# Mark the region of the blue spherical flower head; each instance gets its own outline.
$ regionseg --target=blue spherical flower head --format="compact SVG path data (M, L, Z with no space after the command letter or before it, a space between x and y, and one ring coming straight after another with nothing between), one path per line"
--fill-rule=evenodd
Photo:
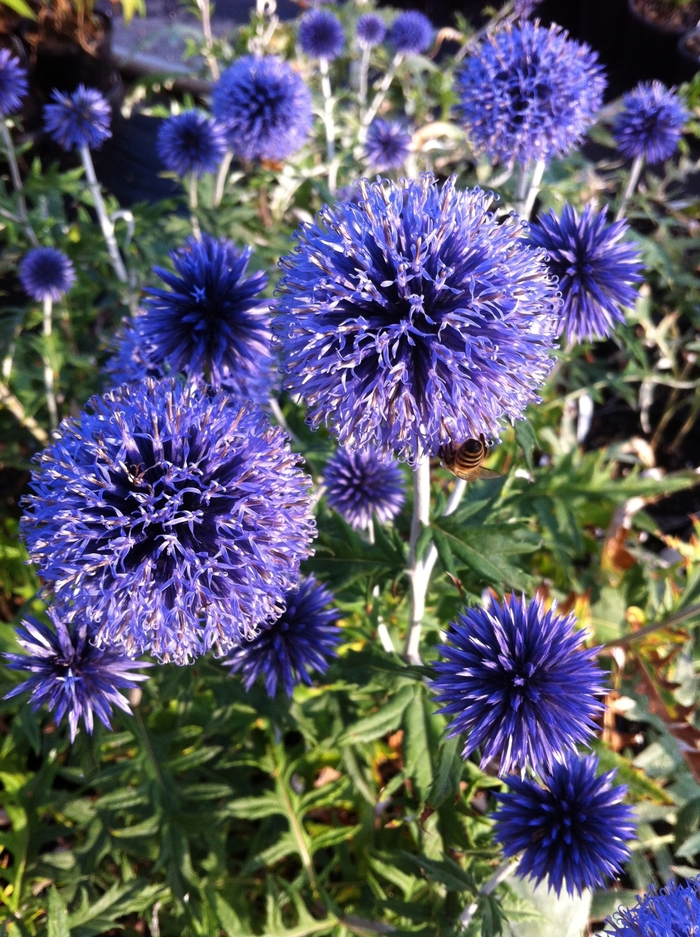
M433 683L442 712L452 717L450 735L468 734L462 754L465 758L480 747L482 768L492 760L498 760L500 774L524 768L552 768L555 758L589 739L595 728L593 720L603 707L597 696L603 692L603 674L594 662L596 650L584 649L585 632L574 632L575 618L559 616L554 608L546 610L541 600L524 601L511 596L489 608L468 608L449 629L449 644L442 649L443 659L434 665L438 675Z
M11 55L10 51L6 49L0 49L0 119L17 112L20 108L22 100L28 93L28 86L27 73L17 58Z
M110 137L111 112L108 103L98 90L79 85L75 91L69 94L65 94L57 90L53 92L51 98L54 103L47 104L44 110L45 131L66 151L87 147L92 150L100 148L105 140Z
M246 159L282 161L295 152L305 143L313 124L312 98L308 88L300 76L285 62L274 56L243 56L223 72L212 93L212 109L214 116L225 128L228 145L235 154Z
M16 631L17 641L27 654L4 654L8 668L30 675L6 695L5 700L29 691L33 711L45 704L58 723L67 715L71 742L75 740L81 718L88 733L92 735L95 715L109 729L113 705L130 714L128 702L119 690L135 689L138 681L147 679L145 675L134 672L135 668L152 665L136 662L118 650L93 646L86 624L65 623L53 608L47 611L54 630L29 616Z
M190 110L170 118L162 123L159 129L157 143L159 156L167 169L182 176L194 173L198 175L216 170L226 151L226 140L224 129L215 121L198 111Z
M430 20L421 12L414 10L410 10L399 14L393 22L387 36L389 42L398 54L417 54L425 52L433 42L434 29Z
M63 295L69 291L75 281L75 271L69 258L59 250L51 247L39 247L31 250L24 256L19 266L19 278L26 293L37 301L41 302L47 299L59 301Z
M605 934L617 937L689 937L700 933L700 878L696 878L682 884L677 882L671 883L659 890L653 885L643 897L637 899L637 903L634 907L622 909L606 920Z
M374 13L367 13L359 17L356 24L356 40L360 49L367 50L371 49L379 45L384 41L386 34L386 27L382 18L378 15Z
M302 682L308 685L312 683L311 672L322 673L326 671L340 641L341 630L335 624L342 614L335 608L326 608L334 601L331 593L311 576L301 582L298 590L289 592L286 598L286 609L276 621L262 629L252 640L237 647L225 663L234 671L242 674L246 690L250 688L257 678L263 678L268 697L274 697L280 681L290 698L295 686Z
M505 858L521 855L517 873L521 877L530 876L537 885L545 879L558 896L563 888L571 895L602 885L606 877L615 876L631 853L625 842L634 836L634 814L632 808L621 803L627 786L612 786L616 771L597 775L598 761L596 757L571 754L542 775L542 785L533 779L508 777L509 793L495 795L501 804L495 815L495 838L502 846Z
M424 454L435 456L443 444L481 435L497 438L502 417L519 418L550 370L557 294L547 274L544 254L524 245L522 223L513 215L500 223L489 210L491 198L479 190L457 191L453 179L440 186L429 173L416 180L361 182L349 198L322 209L313 223L299 227L295 252L280 261L286 273L280 284L281 297L272 328L278 332L288 387L306 400L312 426L327 423L347 449L374 448L412 462Z
M137 310L133 318L125 320L114 336L110 349L111 355L104 369L109 377L109 388L124 383L132 383L140 381L147 377L161 379L168 376L168 365L163 361L158 362L157 348L147 343L141 334L140 326L144 316L143 310Z
M642 156L648 164L662 163L674 154L681 136L683 128L690 115L675 90L666 88L659 80L641 84L623 96L623 108L613 124L613 134L622 155L630 160Z
M285 594L298 583L300 561L309 555L309 543L314 530L308 477L299 468L300 458L291 453L284 432L271 426L263 411L203 385L147 380L92 398L79 419L63 421L51 446L38 457L21 526L32 558L63 604L71 603L71 613L93 622L99 646L122 646L128 653L149 651L159 659L183 664L213 648L220 655L281 614Z
M345 40L342 23L333 13L320 9L308 11L301 19L299 30L299 44L302 51L311 58L333 60L339 55L343 48Z
M570 344L605 338L611 335L617 323L624 322L624 309L634 306L637 295L635 285L641 281L643 266L639 249L632 242L619 243L629 229L625 220L606 225L606 210L596 213L591 205L587 205L581 215L567 202L559 218L552 212L543 215L530 227L530 242L548 252L550 272L557 277L563 300L559 330Z
M379 171L402 168L410 153L412 136L402 121L387 121L377 117L368 129L365 145L365 154L370 166Z
M488 36L456 73L457 111L467 129L471 143L477 153L486 153L491 160L513 165L564 156L576 147L594 121L601 104L606 82L596 54L586 45L570 40L566 32L556 25L547 28L526 21L519 26L509 26Z
M402 473L396 463L380 456L371 450L350 452L340 448L327 464L323 481L326 488L326 498L330 507L339 513L344 520L355 529L368 529L374 516L383 524L393 519L400 511L405 500L404 481Z

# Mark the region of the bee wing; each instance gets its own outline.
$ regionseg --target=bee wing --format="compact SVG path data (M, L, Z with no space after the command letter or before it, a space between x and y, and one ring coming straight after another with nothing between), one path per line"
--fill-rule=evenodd
M480 468L478 472L478 477L481 479L493 479L500 478L501 474L495 471L488 469L484 468Z

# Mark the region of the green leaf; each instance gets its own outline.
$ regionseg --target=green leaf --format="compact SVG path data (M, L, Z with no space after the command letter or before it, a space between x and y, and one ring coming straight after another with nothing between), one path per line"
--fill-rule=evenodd
M415 689L415 697L405 709L403 716L404 739L403 748L407 775L413 779L420 802L425 802L429 790L433 782L433 773L431 755L432 741L430 737L427 721L432 713L426 713L426 703L424 690L420 686Z
M459 790L459 785L463 770L463 762L460 752L460 737L454 736L446 740L440 747L437 764L437 769L433 785L428 795L428 802L434 807L438 807L449 798L454 798Z
M47 927L48 933L48 937L70 937L70 929L68 923L68 916L66 907L62 898L56 888L52 886L49 892L48 911L48 922Z
M227 813L233 816L253 820L261 819L277 814L288 815L285 805L279 800L274 792L268 792L261 797L246 797L233 800L225 809Z
M414 700L414 690L412 686L405 686L392 699L374 713L360 720L346 730L338 740L338 745L356 744L372 741L394 731L399 727L404 710Z
M514 425L515 434L517 442L523 451L528 469L533 472L534 466L532 455L534 451L538 446L538 442L536 434L531 422L527 420L516 421Z
M24 0L0 0L3 5L7 6L23 17L29 19L36 21L37 17L33 10L28 5Z

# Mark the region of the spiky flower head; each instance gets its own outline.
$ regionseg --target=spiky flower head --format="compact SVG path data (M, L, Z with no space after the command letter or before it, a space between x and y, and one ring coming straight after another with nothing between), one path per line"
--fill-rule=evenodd
M594 121L601 104L606 82L596 54L586 45L570 39L565 31L554 24L548 29L525 20L518 26L510 25L489 35L456 73L457 111L465 125L475 152L487 154L491 160L512 165L564 156L576 147Z
M75 740L80 719L89 734L93 732L95 715L109 729L113 706L131 713L127 700L119 691L132 689L148 677L133 670L150 664L136 662L119 650L111 648L97 648L91 641L86 623L65 622L53 607L47 611L54 629L28 616L16 630L17 641L26 654L4 654L9 669L28 674L27 678L6 695L5 700L29 691L33 711L45 704L58 723L67 715L71 742Z
M356 40L359 47L364 50L373 48L379 45L384 41L386 34L386 27L382 18L378 15L374 13L366 13L359 17L356 24Z
M44 107L45 131L66 151L87 147L92 150L99 149L105 140L110 137L111 110L104 96L97 89L87 88L81 83L74 92L65 94L57 90L53 91L51 97L52 102Z
M166 169L183 176L193 173L199 175L216 170L226 151L226 139L223 127L215 121L197 110L189 110L163 121L159 129L157 141L158 153Z
M307 12L301 19L299 29L299 44L302 52L312 58L318 59L333 60L339 55L343 48L345 40L343 26L337 16L323 9L317 9Z
M300 148L305 142L313 124L312 98L308 88L300 76L285 62L276 56L243 56L223 72L212 93L212 114L225 128L228 145L235 154L246 159L282 161Z
M658 80L640 84L623 96L623 108L613 123L613 134L622 155L630 160L642 156L648 164L662 163L674 154L681 136L683 128L690 114L674 89L669 89Z
M326 608L334 601L331 593L310 575L300 585L298 589L287 594L285 610L277 620L265 627L251 640L240 645L225 662L235 672L241 672L246 690L250 688L257 678L263 678L268 697L274 697L280 681L287 694L290 698L295 686L302 682L311 686L313 672L322 673L326 671L340 641L340 630L335 623L341 616L337 608Z
M558 332L570 343L605 338L612 334L617 323L624 322L624 309L634 306L637 295L635 285L643 280L641 255L637 246L629 242L619 243L629 229L624 220L607 225L605 208L596 214L591 204L587 205L580 216L574 207L567 202L560 217L552 211L539 217L530 227L530 242L548 252L550 273L556 276L563 300Z
M379 171L402 168L410 153L412 136L403 122L398 120L388 121L381 118L376 118L368 129L365 145L365 154L370 166Z
M632 808L621 802L628 788L623 785L613 787L614 770L598 776L598 758L569 754L560 762L554 762L551 771L542 772L541 784L531 778L508 777L509 792L495 795L501 804L495 815L495 838L501 845L506 858L521 855L517 872L520 877L530 876L538 886L545 879L558 896L563 888L571 895L602 885L606 877L615 876L631 853L625 842L634 836L634 814Z
M141 322L144 316L144 311L140 309L135 312L133 318L125 319L113 338L110 348L111 355L107 362L105 370L110 380L109 387L124 383L132 383L140 381L147 377L158 379L168 376L168 367L164 361L157 362L157 350L152 346L145 343L140 331Z
M346 522L356 529L367 529L375 516L383 524L393 519L400 511L405 499L403 474L395 462L370 450L350 452L340 448L327 464L323 479L326 490L326 498L330 507L339 513Z
M695 878L685 883L673 882L660 889L653 884L644 896L637 899L637 904L633 907L622 909L606 920L604 933L613 937L689 937L700 934L700 878Z
M27 94L29 89L26 71L17 58L11 54L8 49L0 49L0 119L17 112L20 108L22 100Z
M440 186L431 174L415 180L360 182L349 197L321 210L313 223L300 226L296 251L280 261L285 271L274 329L278 330L288 387L305 398L313 427L326 422L349 449L377 448L412 462L423 454L436 455L443 443L481 435L498 436L501 417L519 418L550 370L557 288L547 276L544 254L523 244L523 225L513 214L500 223L489 210L491 197L479 190L457 191L453 179Z
M510 596L488 608L468 608L449 629L449 643L442 648L443 659L434 665L438 675L433 684L442 713L452 716L450 735L467 734L463 758L480 748L482 768L492 760L499 760L499 773L528 768L552 767L556 757L588 740L595 728L593 720L603 707L597 696L603 692L603 674L594 662L596 650L582 647L587 633L574 631L575 617L558 615L555 608L546 609L540 599L525 600Z
M32 558L63 604L71 603L71 611L94 622L97 644L123 646L127 652L150 651L159 659L183 664L212 648L220 655L281 614L285 593L298 583L300 561L307 556L314 529L307 476L299 468L300 458L291 453L284 432L271 426L263 411L203 385L147 380L92 398L79 419L63 420L51 446L38 456L21 526Z
M60 250L49 247L40 247L29 250L20 263L18 273L23 288L28 295L39 302L49 299L56 302L60 300L62 296L70 290L76 278L74 268L69 258Z
M397 54L417 54L425 52L432 43L434 32L433 25L426 15L416 10L409 10L399 14L390 26L387 36L388 41L394 48Z

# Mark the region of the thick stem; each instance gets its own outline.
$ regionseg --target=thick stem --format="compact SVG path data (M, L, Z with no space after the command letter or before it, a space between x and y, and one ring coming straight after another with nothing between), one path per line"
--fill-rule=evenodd
M485 897L492 893L501 883L509 878L516 870L519 864L518 860L514 861L509 859L504 862L496 871L492 877L482 886L478 893L479 897ZM467 927L477 913L479 904L477 900L468 905L460 917L459 922L463 928Z
M642 155L635 157L632 165L626 187L621 198L615 218L615 221L621 221L624 217L627 206L636 189L644 164L644 157Z
M324 101L324 122L326 134L326 153L329 175L329 190L334 194L337 169L335 165L335 129L333 113L333 100L329 74L329 64L327 58L321 58L319 62L321 77L321 84Z
M532 177L528 188L526 197L524 198L520 215L524 220L529 221L537 196L539 193L546 165L545 161L541 159L536 162Z
M430 525L430 465L428 456L422 456L416 462L414 470L414 503L409 544L409 566L408 571L411 584L411 604L408 631L404 655L411 664L421 664L419 650L422 625L425 609L425 601L429 579L426 575L425 557L418 559L417 554L417 544L423 528Z
M223 158L218 171L216 181L214 199L212 207L219 207L223 197L226 181L233 156L233 152L228 149Z
M359 101L361 108L365 107L367 98L368 80L368 76L371 52L370 48L363 48L360 67Z
M40 246L38 239L28 219L27 207L13 143L9 130L3 118L0 122L4 146L6 153L13 186L18 198L19 218L30 242L35 248Z
M50 347L52 335L52 301L50 297L45 297L43 303L43 321L44 351L43 355L44 361L44 380L46 397L49 414L51 430L55 431L58 426L58 414L54 386L54 372L51 360Z
M85 145L79 150L90 190L113 268L119 280L124 283L128 283L128 277L114 234L114 226L107 213L96 176L89 148Z
M368 128L376 116L384 100L395 75L397 69L403 58L403 53L396 53L390 66L383 78L375 95L371 105L362 118L361 125L358 135L359 142L362 143L366 142Z
M197 176L194 171L190 173L189 182L189 204L191 215L191 223L194 236L200 242L202 238L201 231L196 212L198 205Z

